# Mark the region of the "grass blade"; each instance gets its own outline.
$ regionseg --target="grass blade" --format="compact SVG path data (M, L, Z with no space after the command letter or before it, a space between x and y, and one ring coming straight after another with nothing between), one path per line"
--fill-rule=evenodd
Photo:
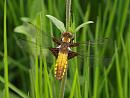
M116 14L117 2L119 0L115 0L113 4L114 4L112 10L110 11L112 11L109 18L109 22L106 30L106 35L104 36L108 37L111 33L112 28L112 24L114 20L115 12Z
M128 55L126 48L123 38L121 38L122 45L124 53L123 51L124 56L123 60L124 58L123 62L124 61L123 63L125 64L125 68L124 81L124 98L128 98L128 64L129 66L128 61L128 57L127 53Z
M7 46L7 38L6 25L6 0L5 0L4 5L4 72L5 86L5 94L4 98L9 98L9 89L8 86L9 88L8 79L8 59Z
M77 69L75 72L74 80L73 81L71 90L69 98L73 98L76 85L77 75Z
M123 95L122 81L121 77L121 73L119 61L118 49L116 45L115 47L116 57L116 66L117 80L118 90L119 98L124 98Z

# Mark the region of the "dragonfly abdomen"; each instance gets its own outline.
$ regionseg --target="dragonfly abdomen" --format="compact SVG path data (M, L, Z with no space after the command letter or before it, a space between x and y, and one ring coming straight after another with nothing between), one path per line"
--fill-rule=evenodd
M58 56L55 67L55 77L59 80L61 80L63 77L66 71L67 67L67 63L68 63L67 59L68 57L68 53L67 52L63 53L64 52L60 52L59 51Z

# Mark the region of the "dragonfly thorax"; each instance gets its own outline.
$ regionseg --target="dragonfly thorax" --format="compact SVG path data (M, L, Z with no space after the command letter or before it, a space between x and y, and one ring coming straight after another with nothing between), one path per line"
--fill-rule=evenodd
M70 43L70 38L64 37L62 38L62 42Z
M70 43L63 42L62 43L59 48L60 50L60 51L64 52L68 52L69 44Z
M63 34L62 32L62 42L70 43L73 38L73 35L72 34L68 32L64 32Z

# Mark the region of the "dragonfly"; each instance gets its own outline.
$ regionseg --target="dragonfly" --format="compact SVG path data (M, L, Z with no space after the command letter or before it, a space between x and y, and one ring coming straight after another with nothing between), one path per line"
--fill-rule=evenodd
M61 36L60 40L55 37L51 37L51 38L53 41L53 42L57 44L57 47L53 48L49 48L50 52L56 57L56 62L54 70L54 74L56 79L61 80L62 80L65 75L66 71L67 73L68 65L68 60L69 60L75 57L80 55L80 53L72 51L73 46L74 47L77 47L81 45L82 44L87 44L85 45L91 44L89 45L95 44L95 43L91 41L83 43L79 42L74 42L74 37L73 33L69 32L63 32L62 34L61 32ZM28 24L30 24L36 28L37 30L41 31L41 30L31 23ZM99 42L99 44L103 44L103 41L105 40L103 40Z
M78 53L71 50L72 46L73 47L79 46L79 43L75 43L73 42L74 38L72 34L73 33L68 32L64 32L63 34L62 32L62 36L61 41L60 41L55 38L53 38L53 41L59 46L55 48L51 48L49 49L56 58L57 58L55 66L55 75L56 79L61 80L64 76L67 70L68 60L69 60L79 55L78 54Z

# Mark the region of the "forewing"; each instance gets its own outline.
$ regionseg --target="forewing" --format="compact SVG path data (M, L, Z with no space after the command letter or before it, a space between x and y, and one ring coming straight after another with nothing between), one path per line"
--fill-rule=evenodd
M26 53L33 54L35 57L36 51L37 49L37 53L38 55L42 54L40 53L41 51L44 55L48 55L49 51L49 47L50 48L53 46L50 44L46 45L48 44L44 45L46 44L42 45L39 44L41 43L36 43L36 41L34 40L30 40L24 37L22 39L20 38L16 38L16 42L18 46L23 52L28 52Z
M108 47L112 48L113 44L111 40L110 42L106 37L105 39L96 41L92 41L82 42L72 43L71 45L72 47L70 48L76 47L76 48L75 50L77 51L73 51L74 53L71 53L69 54L72 55L68 57L72 58L74 57L72 56L77 54L73 54L76 53L78 53L77 58L80 63L79 64L83 65L83 64L86 60L86 58L88 58L91 64L90 63L91 67L93 67L95 60L98 59L98 61L104 65L105 66L109 65L110 60L111 62L112 55L107 55L106 57L105 52L102 56L103 51L106 51L105 48L105 47L108 48ZM90 51L88 53L88 47L90 47ZM105 43L108 42L107 44ZM97 54L98 51L98 56ZM109 52L108 50L107 52Z
M31 22L24 22L22 25L16 28L15 27L15 32L25 35L23 39L23 37L21 38L17 38L20 39L25 40L25 36L26 38L26 40L32 43L36 43L36 39L38 39L42 45L40 46L45 47L43 46L47 47L51 47L51 44L53 44L53 42L57 44L58 46L61 42L60 43L60 38L58 39L53 36L52 37L52 33L46 32L42 30L43 29L37 26Z

